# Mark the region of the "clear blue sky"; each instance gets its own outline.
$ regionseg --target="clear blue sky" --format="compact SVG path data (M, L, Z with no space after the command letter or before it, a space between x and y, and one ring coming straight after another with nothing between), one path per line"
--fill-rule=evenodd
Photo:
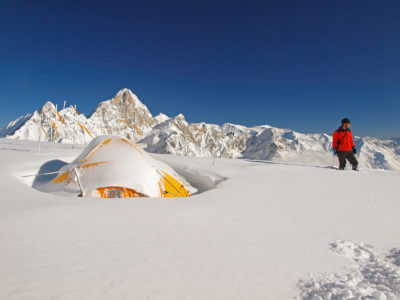
M190 122L203 121L217 123L231 122L247 125L269 124L305 132L332 132L344 115L352 120L354 134L385 137L400 136L400 1L150 1L27 1L1 0L0 5L0 100L2 104L0 119L1 126L24 113L32 112L48 100L61 104L65 100L78 105L80 111L89 114L98 102L110 98L120 89L126 87L132 89L154 114L162 112L172 116L182 112Z

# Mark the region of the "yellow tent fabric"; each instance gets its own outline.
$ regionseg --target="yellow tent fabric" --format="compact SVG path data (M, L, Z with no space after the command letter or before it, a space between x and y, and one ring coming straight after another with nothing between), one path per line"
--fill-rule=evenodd
M122 138L114 136L102 136L94 139L77 159L65 166L59 171L59 175L51 182L54 188L77 193L84 196L107 198L122 197L159 197L163 198L176 197L188 197L196 190L189 185L169 166L151 156L132 141Z

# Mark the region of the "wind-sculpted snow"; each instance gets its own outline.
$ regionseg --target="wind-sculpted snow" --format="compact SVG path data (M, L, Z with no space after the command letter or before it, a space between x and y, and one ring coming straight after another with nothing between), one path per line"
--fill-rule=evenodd
M248 127L228 123L221 125L202 123L195 124L187 122L182 114L172 118L160 113L154 117L145 105L129 89L122 89L112 99L101 102L88 118L70 106L57 112L56 106L48 101L42 108L31 115L27 115L19 118L0 131L0 136L17 139L38 140L47 140L51 139L59 143L70 143L87 144L96 136L111 134L130 139L138 143L149 152L164 154L169 153L197 157L241 158L299 163L317 164L323 166L336 164L336 159L332 155L332 140L330 135L324 134L306 134L287 129L275 128L267 125ZM365 137L356 139L360 167L394 170L400 170L400 139L382 139Z
M400 299L400 249L394 248L384 255L375 254L372 247L361 242L340 240L330 245L330 249L335 253L353 260L353 265L345 274L311 275L308 279L300 281L298 285L300 292L298 299L311 299L315 300L324 299L374 299L378 300L385 299Z

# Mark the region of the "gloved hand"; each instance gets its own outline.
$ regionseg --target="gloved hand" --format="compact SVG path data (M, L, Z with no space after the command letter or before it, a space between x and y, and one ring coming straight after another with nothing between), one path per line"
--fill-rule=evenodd
M333 152L336 157L338 155L337 150L337 148L333 148Z
M357 151L355 147L352 147L352 151L355 155L357 152Z

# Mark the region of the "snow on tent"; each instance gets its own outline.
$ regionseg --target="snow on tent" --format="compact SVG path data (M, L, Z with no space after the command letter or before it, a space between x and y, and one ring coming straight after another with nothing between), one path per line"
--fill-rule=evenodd
M73 193L88 197L116 198L123 197L188 197L195 190L185 182L180 176L176 174L172 168L154 158L140 148L132 141L122 138L114 136L101 136L94 139L80 155L72 162L62 167L59 171L57 177L47 184L48 190L54 192Z

